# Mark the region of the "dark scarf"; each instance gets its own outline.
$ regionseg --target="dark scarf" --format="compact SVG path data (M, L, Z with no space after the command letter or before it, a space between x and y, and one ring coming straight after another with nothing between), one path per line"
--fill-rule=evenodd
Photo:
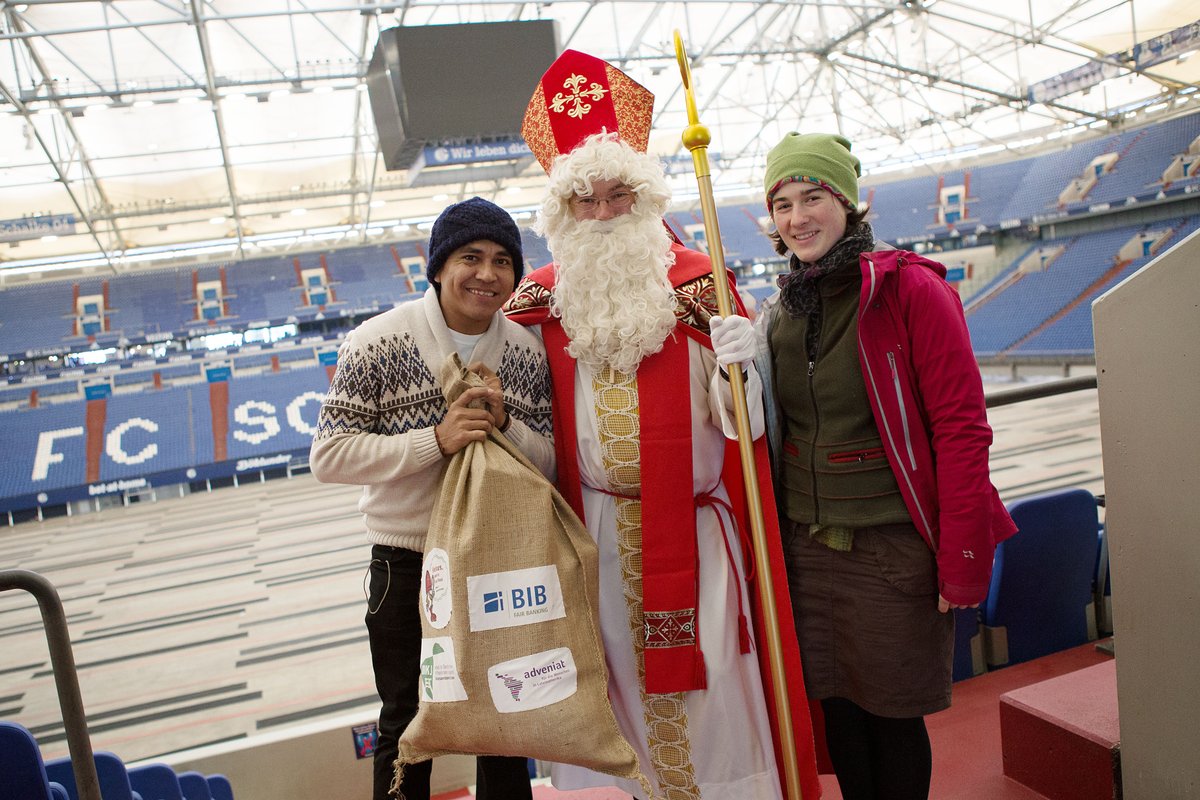
M862 222L854 229L846 232L823 257L812 263L800 261L793 256L792 271L778 276L777 283L781 291L781 304L792 319L811 315L810 328L820 326L817 317L820 307L818 283L821 278L852 262L857 263L860 254L874 249L874 235L870 223Z

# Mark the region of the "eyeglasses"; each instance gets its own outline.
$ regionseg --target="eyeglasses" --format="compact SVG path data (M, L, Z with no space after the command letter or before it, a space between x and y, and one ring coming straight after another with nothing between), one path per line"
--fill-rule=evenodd
M622 213L630 209L637 197L636 193L631 190L617 190L605 198L601 198L593 196L576 196L572 198L571 203L574 208L585 214L593 214L597 212L602 204L607 204L612 211Z

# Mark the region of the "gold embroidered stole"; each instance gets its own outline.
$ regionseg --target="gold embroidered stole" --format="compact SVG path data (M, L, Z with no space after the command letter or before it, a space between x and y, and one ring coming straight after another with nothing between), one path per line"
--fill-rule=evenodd
M684 693L648 694L645 690L644 650L646 637L642 598L642 533L640 500L616 497L617 542L629 625L633 640L639 676L639 685L652 765L665 800L700 800L691 753L685 697ZM606 367L593 376L592 384L602 456L607 478L613 492L634 497L640 494L641 487L637 382L635 376Z

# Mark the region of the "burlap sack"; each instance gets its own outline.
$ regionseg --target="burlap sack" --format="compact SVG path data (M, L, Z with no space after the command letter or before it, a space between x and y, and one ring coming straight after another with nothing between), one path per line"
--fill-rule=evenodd
M426 540L420 601L422 611L421 696L417 715L400 738L396 773L401 776L405 765L450 753L519 756L583 766L600 772L640 781L650 794L633 749L619 731L607 694L607 673L598 626L598 551L589 533L560 494L504 435L494 431L486 441L472 443L448 460ZM464 370L456 353L443 367L442 384L448 403L482 379Z

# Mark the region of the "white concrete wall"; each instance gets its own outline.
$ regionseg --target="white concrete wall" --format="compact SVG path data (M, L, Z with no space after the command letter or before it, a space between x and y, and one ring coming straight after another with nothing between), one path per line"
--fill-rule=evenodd
M181 752L153 760L169 764L178 772L193 770L206 774L220 773L229 777L236 800L368 800L372 792L372 760L356 758L352 727L373 721L374 709L262 735ZM450 756L435 759L431 785L432 795L447 792L475 783L474 757Z
M1197 231L1093 303L1104 475L1107 501L1106 520L1110 546L1124 800L1170 800L1200 797L1200 235Z

